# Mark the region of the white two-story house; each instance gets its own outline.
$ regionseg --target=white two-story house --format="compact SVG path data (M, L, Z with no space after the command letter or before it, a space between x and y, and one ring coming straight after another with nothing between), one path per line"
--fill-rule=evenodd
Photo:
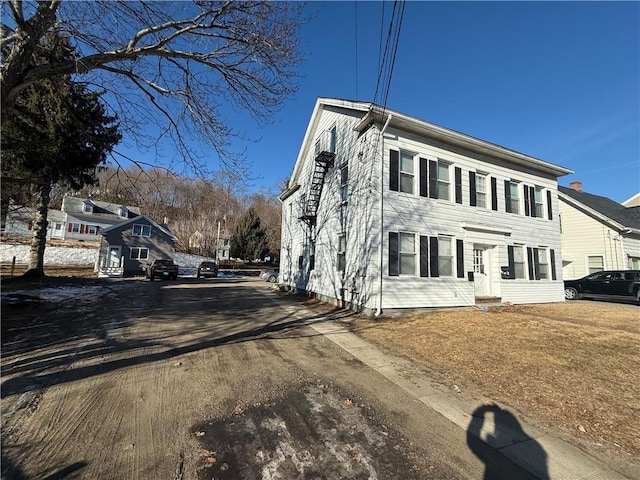
M283 207L280 283L331 302L377 314L387 309L476 305L478 298L517 304L564 301L557 183L558 177L571 173L568 169L369 103L323 98L317 101L286 190L280 196Z

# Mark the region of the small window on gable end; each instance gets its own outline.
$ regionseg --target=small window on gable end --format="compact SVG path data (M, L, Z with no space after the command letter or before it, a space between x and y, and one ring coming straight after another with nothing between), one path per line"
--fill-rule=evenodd
M340 170L341 178L341 201L345 204L348 200L348 165L345 164Z
M330 133L330 139L329 152L334 153L336 153L337 143L337 128L335 125L331 128Z

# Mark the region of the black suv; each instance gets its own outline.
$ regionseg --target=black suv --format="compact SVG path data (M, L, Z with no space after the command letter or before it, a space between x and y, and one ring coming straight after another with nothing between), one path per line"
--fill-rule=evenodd
M218 277L218 267L216 263L211 261L204 261L200 263L197 272L197 278L205 277Z
M626 299L635 300L640 303L640 270L614 270L612 271L602 271L594 273L580 279L564 281L565 291L565 298L568 300L573 300L581 298L606 299L612 300L621 299Z

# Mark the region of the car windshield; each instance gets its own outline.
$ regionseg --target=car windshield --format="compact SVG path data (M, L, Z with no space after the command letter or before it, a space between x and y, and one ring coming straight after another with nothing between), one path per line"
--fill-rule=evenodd
M170 265L174 263L170 260L156 260L156 265Z
M214 267L217 265L213 262L202 262L201 265L201 267Z

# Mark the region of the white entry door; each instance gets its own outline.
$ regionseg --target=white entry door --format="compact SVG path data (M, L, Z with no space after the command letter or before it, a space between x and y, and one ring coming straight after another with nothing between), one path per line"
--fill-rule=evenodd
M110 246L108 251L107 260L107 267L121 267L120 263L121 261L121 246Z
M474 246L473 255L474 280L475 296L478 297L486 297L491 295L491 288L489 276L489 251L486 247Z

